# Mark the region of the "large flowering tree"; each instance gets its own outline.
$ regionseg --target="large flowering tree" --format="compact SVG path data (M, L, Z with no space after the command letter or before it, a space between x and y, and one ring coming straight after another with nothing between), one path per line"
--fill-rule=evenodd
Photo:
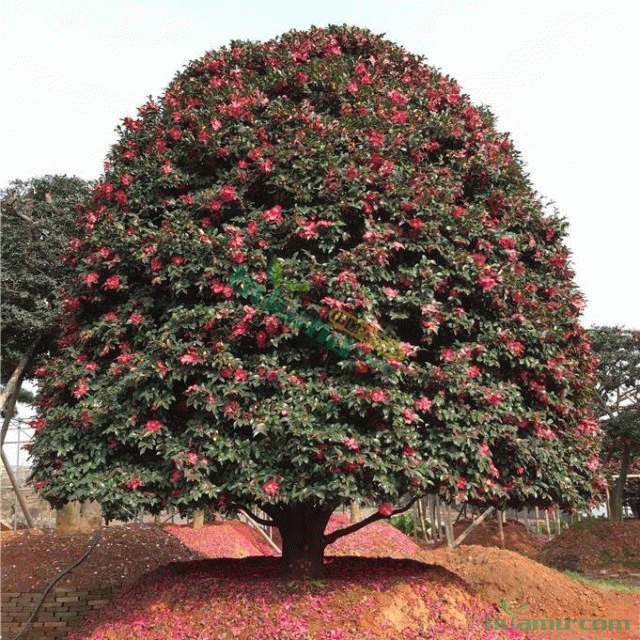
M138 119L126 118L99 185L84 207L66 258L78 271L77 283L68 289L62 316L64 354L42 366L41 411L32 448L35 484L52 503L97 498L108 517L127 517L142 507L155 512L172 504L185 511L212 504L233 510L258 505L279 528L283 541L283 574L320 575L325 545L354 528L323 535L330 513L342 504L361 500L378 509L372 519L387 517L414 497L437 491L450 501L518 506L559 504L565 508L584 505L600 487L595 437L598 427L590 411L595 363L578 317L582 302L572 280L562 221L548 214L532 189L508 137L495 131L488 111L473 106L454 81L402 49L364 30L332 27L288 34L264 44L236 43L193 62L173 80L164 94L140 107Z

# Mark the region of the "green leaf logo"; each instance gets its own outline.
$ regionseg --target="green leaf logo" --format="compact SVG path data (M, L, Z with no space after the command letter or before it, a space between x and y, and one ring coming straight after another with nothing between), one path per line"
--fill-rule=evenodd
M271 259L269 267L269 273L271 281L273 285L276 289L280 287L282 283L283 279L284 271L283 261L281 259L274 256Z

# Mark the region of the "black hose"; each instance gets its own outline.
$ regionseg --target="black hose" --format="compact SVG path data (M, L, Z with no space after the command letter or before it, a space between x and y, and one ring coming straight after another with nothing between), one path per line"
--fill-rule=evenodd
M51 590L58 582L86 559L95 548L101 539L103 530L99 529L94 535L87 550L81 558L72 565L66 569L48 584L30 616L19 633L11 640L20 640L29 629L40 609L46 597Z

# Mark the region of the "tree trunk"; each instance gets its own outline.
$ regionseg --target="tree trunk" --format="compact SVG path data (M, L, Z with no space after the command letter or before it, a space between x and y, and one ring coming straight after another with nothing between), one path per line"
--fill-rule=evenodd
M623 451L620 472L617 480L613 485L610 497L610 502L611 508L610 519L614 521L622 522L623 518L623 508L624 490L631 458L631 454L630 447L625 445Z
M326 526L331 514L331 510L312 504L299 503L279 506L275 509L269 510L280 533L282 544L282 560L280 576L285 578L300 579L317 579L325 577L324 562L324 552L326 545L324 534Z

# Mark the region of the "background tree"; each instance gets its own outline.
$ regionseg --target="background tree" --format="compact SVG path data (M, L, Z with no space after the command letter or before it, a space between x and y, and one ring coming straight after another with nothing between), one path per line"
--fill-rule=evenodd
M67 246L73 218L78 214L73 211L74 206L90 192L89 184L79 178L63 176L46 176L26 181L16 180L0 193L0 201L2 220L1 253L1 287L2 297L1 344L3 399L2 405L16 387L19 380L32 374L33 363L40 354L45 353L54 343L56 305L61 287L74 271L62 263L61 256Z
M599 359L597 374L598 403L597 408L604 431L603 458L618 476L611 486L610 499L610 518L622 521L625 486L630 467L640 458L640 331L614 327L595 327L589 331L593 348Z
M281 531L284 575L321 575L325 545L431 491L449 500L479 504L584 506L598 491L597 423L591 412L595 364L578 317L582 302L569 267L562 220L544 212L507 137L495 131L488 111L473 106L454 81L388 41L358 29L335 27L290 33L264 44L238 42L193 62L175 77L163 96L140 107L138 119L126 118L103 178L81 212L66 261L79 273L65 300L61 324L63 353L39 370L45 381L33 448L35 485L54 505L69 500L99 499L107 517L129 517L142 507L155 512L171 504L186 512L212 503L232 511L258 505ZM323 533L331 513L341 505L360 500L378 509L370 519L329 535Z

